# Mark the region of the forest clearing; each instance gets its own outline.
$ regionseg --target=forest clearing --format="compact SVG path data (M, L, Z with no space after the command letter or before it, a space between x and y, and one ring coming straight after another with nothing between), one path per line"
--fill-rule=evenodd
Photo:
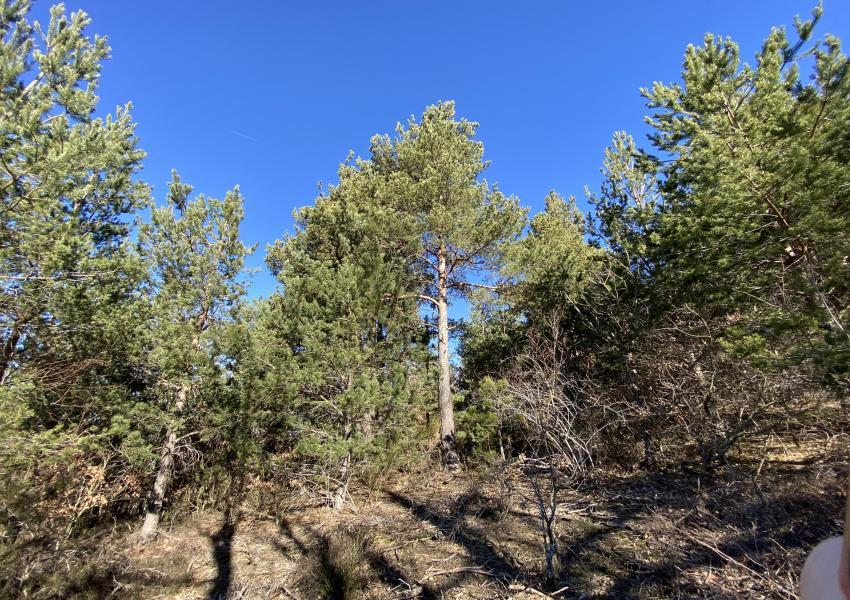
M808 554L821 540L843 534L850 447L850 63L837 36L820 32L822 4L789 27L772 27L749 63L733 39L709 33L685 49L678 80L643 87L645 140L616 130L601 157L599 186L585 186L583 201L550 189L537 210L487 178L492 169L477 123L461 116L454 100L440 100L368 141L367 152L343 155L334 179L281 225L266 246L244 240L250 201L237 184L219 197L199 193L175 171L159 199L140 171L148 160L129 102L110 112L99 104L102 67L113 52L85 12L54 5L41 25L27 0L0 3L0 598L400 599L427 598L799 598L800 573ZM267 296L250 291L258 269L276 282ZM850 584L850 554L833 562ZM245 144L262 140L231 130Z

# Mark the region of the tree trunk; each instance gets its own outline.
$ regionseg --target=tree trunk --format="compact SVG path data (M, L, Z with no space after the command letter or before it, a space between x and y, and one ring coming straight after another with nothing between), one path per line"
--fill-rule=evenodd
M456 442L450 379L450 368L448 344L449 342L447 282L448 275L444 248L441 244L438 254L438 343L439 385L438 401L440 414L440 441L441 455L444 466L454 470L459 467L459 459L456 449Z
M343 460L343 463L340 470L340 475L338 483L333 495L332 504L334 510L338 511L343 508L348 488L348 483L350 475L350 471L351 453L349 452Z
M174 454L177 446L178 432L174 426L169 426L162 452L159 467L152 491L147 504L145 519L140 534L141 543L147 543L156 537L162 509L167 491L173 477L174 463ZM182 412L186 402L188 388L184 384L178 392L175 404L175 414L179 416Z
M19 343L21 334L16 324L12 330L3 347L2 354L0 357L0 385L5 383L12 370L12 364L14 356L17 350L17 344Z
M651 470L655 464L655 453L649 428L641 427L641 435L643 446L643 454L642 467L647 470ZM626 367L626 372L636 405L642 409L646 409L646 403L641 393L631 363L632 355L630 352L625 355L624 360Z

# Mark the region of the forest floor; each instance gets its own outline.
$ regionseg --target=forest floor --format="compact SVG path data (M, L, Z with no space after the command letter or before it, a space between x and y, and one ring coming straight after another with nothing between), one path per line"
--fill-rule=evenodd
M156 542L140 548L125 531L116 531L100 546L86 580L69 588L67 596L125 598L293 599L338 598L398 599L427 598L478 599L507 598L796 598L796 579L807 552L820 540L841 532L845 462L846 437L816 449L768 448L756 463L731 462L711 477L680 473L649 477L641 473L599 475L579 492L564 493L559 511L560 576L546 583L538 510L524 478L518 472L502 477L494 472L389 474L375 489L352 488L352 502L339 512L320 506L275 516L243 508L226 514L210 511L188 515L168 525Z

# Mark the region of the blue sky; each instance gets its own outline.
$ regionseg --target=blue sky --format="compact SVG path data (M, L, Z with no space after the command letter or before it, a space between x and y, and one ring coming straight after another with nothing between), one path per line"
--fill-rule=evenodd
M292 228L292 209L312 202L319 182L334 183L337 166L351 149L363 155L373 134L386 132L435 101L454 99L460 115L479 122L486 158L493 162L486 178L537 211L550 188L583 201L584 185L598 186L602 153L615 130L626 129L642 140L645 109L638 90L656 80L677 81L686 44L700 43L706 31L730 36L741 44L743 58L750 62L772 25L791 25L794 15L807 16L815 2L778 0L764 1L517 1L373 0L369 2L173 0L75 0L65 3L70 10L84 9L94 20L91 32L109 35L114 57L105 65L100 92L103 110L132 100L142 147L149 153L142 177L154 186L156 198L161 201L172 167L199 191L218 197L238 182L246 198L245 242L261 244L250 264L262 267L265 246ZM850 44L850 1L825 0L825 13L817 34L834 33ZM253 277L252 295L269 295L275 280L264 270ZM49 3L36 2L35 17L44 19Z

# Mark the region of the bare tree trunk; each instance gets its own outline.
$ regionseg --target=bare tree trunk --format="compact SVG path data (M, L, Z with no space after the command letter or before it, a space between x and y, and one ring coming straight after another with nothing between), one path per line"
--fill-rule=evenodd
M140 534L140 539L142 543L150 542L156 537L162 509L167 491L173 477L174 465L174 454L177 446L178 432L173 426L169 426L162 452L159 467L152 491L148 501L145 519ZM183 385L178 392L174 408L176 416L180 414L185 406L189 386Z
M456 449L455 428L454 421L450 379L449 345L447 268L444 248L441 244L438 253L438 344L439 388L438 401L440 413L440 445L443 464L453 470L459 468L459 459Z
M548 455L544 460L549 463L546 478L547 490L542 489L541 483L534 474L528 476L530 480L538 505L546 566L546 576L548 581L553 581L559 566L558 547L556 529L556 516L558 505L558 472L552 463L553 457Z
M338 483L333 495L332 504L334 510L337 511L341 510L345 502L345 497L347 493L350 474L351 453L349 451L343 460L343 461L340 471L340 475Z

